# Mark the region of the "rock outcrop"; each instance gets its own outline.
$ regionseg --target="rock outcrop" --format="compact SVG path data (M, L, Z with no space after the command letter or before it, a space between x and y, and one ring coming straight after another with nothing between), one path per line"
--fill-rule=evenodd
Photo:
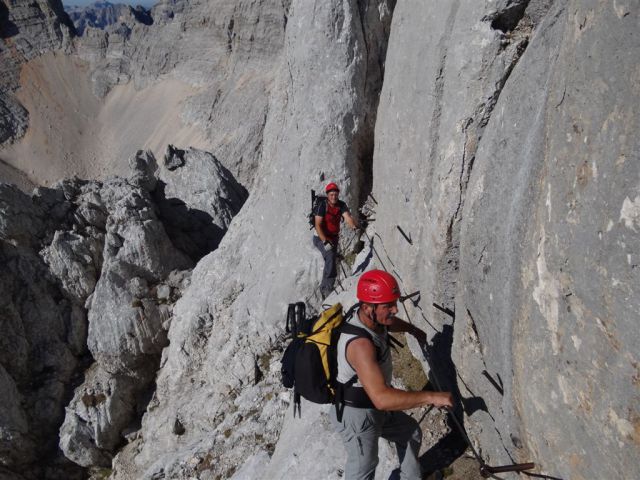
M49 470L58 471L50 478L79 478L80 471L62 457L57 450L57 430L62 420L64 407L76 376L82 373L86 346L86 321L76 305L66 297L57 286L43 259L38 254L39 245L46 240L48 219L65 210L64 197L58 205L61 209L56 211L49 209L43 200L47 192L41 192L32 198L5 184L0 184L0 262L3 267L0 283L3 293L0 303L0 322L3 332L0 348L0 374L2 385L2 425L0 437L0 456L4 469L24 475L38 477L46 476Z
M11 96L3 95L0 98L0 144L7 142L14 139L22 137L26 132L28 121L28 113L24 107Z
M61 424L60 445L66 457L84 467L109 466L112 452L123 442L123 434L133 431L152 395L152 385L171 322L172 307L188 284L193 261L173 245L158 215L153 192L159 183L154 176L157 170L155 159L149 152L139 152L131 161L134 170L130 179L113 178L105 182L69 180L52 189L40 188L31 197L6 184L0 184L0 254L5 270L0 278L4 293L0 317L4 332L0 357L3 398L2 436L0 444L3 466L13 472L21 471L26 478L82 475L81 471L63 459L58 450L56 437ZM232 204L230 198L215 204L219 209L209 217L219 239L242 203ZM199 173L203 183L217 185L220 192L230 192L239 185L227 172L218 179L219 169ZM184 185L173 192L191 202L195 192ZM212 160L202 152L188 152L190 156ZM71 400L72 390L80 383L83 374L84 380ZM85 371L92 358L96 363ZM56 461L35 462L42 458Z
M73 30L73 25L64 11L60 0L54 0L46 2L33 2L26 0L7 1L3 0L0 3L0 81L0 145L17 140L25 134L28 123L28 114L10 93L19 87L20 68L26 61L51 50L69 47Z
M195 261L217 248L232 219L240 210L248 195L246 189L238 183L228 170L210 153L194 149L184 150L176 149L170 145L158 173L158 184L155 192L155 196L163 222L173 243Z

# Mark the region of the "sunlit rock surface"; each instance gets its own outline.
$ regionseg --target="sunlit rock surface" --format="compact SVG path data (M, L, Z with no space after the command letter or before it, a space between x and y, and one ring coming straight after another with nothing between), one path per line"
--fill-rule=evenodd
M5 467L30 479L43 475L32 461L43 449L33 425L45 416L46 451L57 459L42 466L61 475L86 473L62 458L62 453L82 468L105 467L113 478L339 478L345 453L327 418L328 407L303 404L303 419L292 418L290 395L278 383L286 304L305 299L311 309L321 307L316 288L323 267L306 222L310 190L336 180L354 214L365 202L370 221L356 262L342 265L338 289L326 302L354 303L355 269L376 266L396 274L404 294L418 291L399 313L428 332L432 369L412 339L406 342L433 385L452 390L464 400L457 410L477 448L489 464L533 461L537 472L566 479L638 478L637 333L639 196L637 124L638 88L638 12L630 1L524 0L451 0L435 4L419 1L271 1L258 2L163 2L152 9L155 23L126 30L87 30L70 56L59 50L27 61L16 97L29 114L3 128L25 139L1 150L0 156L35 180L79 170L92 180L71 180L29 196L12 187L0 187L0 231L3 262L10 266L0 279L6 292L0 319L8 326L0 373L2 404L0 451ZM415 410L422 417L428 461L448 430L442 413ZM395 466L394 451L383 441L377 478L387 478ZM351 263L358 237L345 232L345 255ZM59 112L40 99L56 97L66 91ZM127 177L98 182L110 167ZM15 73L16 57L4 55L1 60ZM208 229L229 232L202 239ZM317 466L320 450L328 462Z

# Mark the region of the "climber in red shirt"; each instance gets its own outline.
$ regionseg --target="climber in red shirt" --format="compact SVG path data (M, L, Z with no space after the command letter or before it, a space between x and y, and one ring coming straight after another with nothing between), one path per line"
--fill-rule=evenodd
M348 226L355 230L359 227L351 215L347 205L339 199L339 188L335 183L331 182L325 186L326 200L317 202L314 208L315 230L313 240L314 244L322 254L324 259L324 267L322 281L320 287L322 296L326 297L331 291L337 275L336 264L336 255L341 221L344 219Z

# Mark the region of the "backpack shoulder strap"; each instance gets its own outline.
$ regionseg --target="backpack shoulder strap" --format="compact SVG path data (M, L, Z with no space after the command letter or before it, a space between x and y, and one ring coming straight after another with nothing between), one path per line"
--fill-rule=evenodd
M316 195L315 200L313 207L313 214L319 216L324 216L326 213L326 203L327 198L324 196L317 196Z
M364 329L360 327L354 325L348 322L344 322L340 328L340 332L356 336L357 337L362 337L367 338L372 341L374 341L370 333Z
M337 384L337 394L334 403L335 403L336 413L338 420L341 421L345 405L345 397L347 390L351 391L352 387L358 380L357 374L354 374L345 384ZM374 346L377 358L379 354L379 349L375 344L371 335L368 331L361 327L356 326L346 321L340 326L340 333L346 333L354 336L349 342L358 338L366 338L370 340ZM351 307L345 316L345 319L350 318L358 304ZM368 399L365 392L364 396ZM360 390L364 391L360 386Z
M366 338L370 340L374 346L378 360L382 354L379 347L375 343L371 334L366 330L360 327L354 325L345 321L340 328L340 333L344 333L354 335L354 337L348 341L350 342L358 338ZM405 346L391 335L387 335L387 341L389 345L397 351L396 345L401 348ZM352 307L348 313L354 308Z
M341 306L338 308L329 316L326 319L323 323L317 326L314 323L313 327L315 327L312 332L308 335L310 336L314 335L321 331L326 325L337 317L337 316L342 314L342 308ZM321 314L318 319L319 321L322 316L322 314ZM334 308L337 306L335 305L329 308Z
M343 317L343 322L340 328L340 333L344 333L353 335L357 337L361 337L368 338L373 344L373 339L371 335L368 331L361 327L356 326L349 322L353 316L358 308L360 307L361 303L359 302L349 308L345 313Z
M388 338L389 345L397 351L398 351L397 348L404 348L404 346L401 342L391 335L389 333Z
M357 303L351 306L345 313L343 319L344 317L344 323L348 322L352 317L357 309L361 306L361 302L357 302Z

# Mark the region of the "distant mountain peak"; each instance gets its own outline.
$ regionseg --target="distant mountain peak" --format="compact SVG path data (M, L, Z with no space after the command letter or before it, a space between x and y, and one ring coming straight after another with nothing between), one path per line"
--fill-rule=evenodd
M68 8L67 12L76 29L77 34L82 36L87 27L105 29L111 25L123 23L129 25L136 23L141 23L147 25L153 24L150 12L143 7L139 5L135 7L122 3L113 3L106 0L98 0L93 3L83 7L80 6Z

